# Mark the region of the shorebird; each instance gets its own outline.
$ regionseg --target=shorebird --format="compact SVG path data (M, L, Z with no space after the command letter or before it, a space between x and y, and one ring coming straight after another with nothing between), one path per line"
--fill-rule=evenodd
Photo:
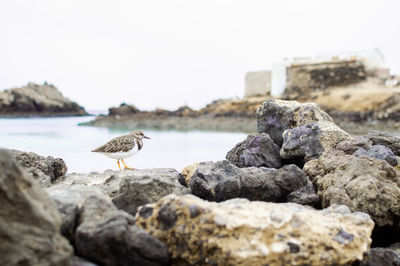
M91 151L94 152L98 152L103 154L113 159L117 159L117 163L120 170L121 170L120 161L125 165L125 169L134 169L127 166L123 159L131 156L135 154L142 149L143 145L143 139L151 139L144 135L143 131L134 131L129 134L114 138L103 145Z

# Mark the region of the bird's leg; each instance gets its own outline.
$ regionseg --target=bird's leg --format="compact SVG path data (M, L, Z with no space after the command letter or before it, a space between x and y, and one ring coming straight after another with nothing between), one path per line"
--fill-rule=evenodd
M125 169L129 169L132 170L135 168L131 168L127 166L123 160L122 158L121 160L125 167Z
M121 170L119 159L118 158L117 163L120 170Z

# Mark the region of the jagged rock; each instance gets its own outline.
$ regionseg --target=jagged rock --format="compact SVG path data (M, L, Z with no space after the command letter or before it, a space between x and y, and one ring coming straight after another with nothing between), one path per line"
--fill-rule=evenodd
M66 98L59 92L57 88L50 84L36 85L38 84L29 83L25 86L0 92L0 116L10 116L14 117L19 116L73 116L88 115L84 108Z
M31 177L25 176L18 166L12 154L0 148L0 255L0 265L68 265L69 258L72 256L72 248L64 237L60 233L61 218L53 201L49 197L37 184Z
M131 115L137 113L141 112L140 111L139 109L132 105L128 105L124 103L122 103L119 107L115 107L109 108L109 112L108 115L111 116L117 116L115 115L124 116Z
M268 133L273 140L280 146L282 145L283 139L282 135L285 130L295 128L310 123L310 122L323 121L333 122L332 118L326 113L319 108L317 104L313 103L299 103L295 101L289 101L270 99L261 104L256 113L257 121L257 129L259 133Z
M180 195L191 192L179 183L179 174L176 170L169 168L155 168L153 169L139 169L124 171L114 171L108 170L99 174L71 174L66 176L59 183L67 185L74 184L81 184L99 187L107 193L117 207L133 215L136 213L138 207L145 204L155 202L164 196L172 193Z
M262 166L270 168L278 168L282 167L281 156L280 158L279 151L280 149L278 145L276 145L269 135L265 133L255 134L250 135L243 141L237 144L232 150L227 153L226 158L229 161L233 164L239 167L252 167L250 166L258 167Z
M395 166L398 164L397 158L396 157L393 153L388 147L381 145L373 145L368 151L362 148L360 148L352 154L358 157L361 156L367 156L369 157L387 161L390 165Z
M125 212L119 210L111 203L103 198L95 196L91 196L84 201L75 234L75 246L77 253L81 256L101 265L166 265L169 259L167 246L165 244L135 225L135 221L133 217Z
M111 200L106 193L101 190L101 189L94 186L88 186L82 185L76 184L78 185L58 185L50 187L45 189L48 194L55 202L62 219L61 232L67 238L73 243L74 239L75 230L77 226L77 220L81 212L81 207L84 202L88 197L93 196L107 200L111 202Z
M400 266L400 254L390 249L384 248L372 248L367 254L362 261L358 264L355 265L360 266Z
M351 155L347 155L341 151L332 149L327 151L319 158L306 163L303 169L308 175L316 187L318 195L322 198L322 207L327 207L333 204L344 204L350 207L351 211L362 211L368 213L378 226L392 226L395 228L400 228L400 172L398 172L385 161L380 160L368 157L358 157Z
M310 180L306 185L290 193L287 197L287 201L290 202L299 204L304 205L308 205L314 207L320 207L321 201L319 197L316 193L313 187L313 185Z
M179 181L183 186L188 187L189 182L191 177L192 177L194 173L197 170L199 163L197 162L187 166L183 169L182 170L179 176Z
M68 266L98 266L98 265L88 261L80 257L75 256L73 257L72 257L70 261L70 265Z
M370 235L374 225L369 216L363 213L351 213L346 206L332 206L327 209L320 211L293 203L282 203L252 202L245 199L235 199L219 203L204 201L192 195L178 196L170 195L163 198L158 203L146 205L140 209L136 215L136 223L152 235L167 243L172 260L178 265L332 265L348 265L354 261L362 259L363 253L367 252L371 242Z
M397 156L400 156L400 136L397 136L393 134L386 132L371 130L370 132L369 130L367 137L372 141L374 145L382 145L387 147L391 149L393 153Z
M191 178L189 184L192 194L204 199L212 201L222 201L238 197L252 200L273 201L281 201L285 200L288 194L306 185L308 180L306 175L301 169L294 165L287 165L279 169L259 167L240 168L225 160L216 162L201 162Z
M344 140L337 144L336 149L342 150L343 151L347 154L353 154L357 149L362 148L366 150L368 150L372 147L373 143L372 142L368 137L364 136L358 136L348 140Z
M14 156L19 166L25 172L32 175L39 183L43 187L48 187L60 177L66 174L67 170L67 166L63 159L59 158L54 158L50 156L45 157L36 154L32 152L26 152L15 150L10 150Z
M350 135L341 129L332 122L321 121L317 122L312 122L296 128L285 130L283 134L283 143L280 151L280 155L283 159L302 158L305 162L317 158L322 154L324 150L334 147L340 142L350 138Z

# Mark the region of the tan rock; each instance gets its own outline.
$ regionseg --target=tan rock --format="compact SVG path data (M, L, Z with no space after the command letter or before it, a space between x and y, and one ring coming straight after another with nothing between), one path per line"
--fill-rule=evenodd
M337 205L321 211L300 205L289 203L272 203L235 199L219 203L204 201L192 195L179 196L173 195L168 195L155 204L150 204L141 208L136 216L136 224L144 229L154 236L168 244L171 257L176 263L195 265L203 264L222 265L347 265L356 260L361 260L364 252L368 252L371 241L370 237L374 224L367 214L361 213L351 213L345 205Z
M184 178L187 186L189 185L190 178L191 178L197 169L199 164L197 161L196 163L194 163L185 167L186 168L182 169L181 174Z

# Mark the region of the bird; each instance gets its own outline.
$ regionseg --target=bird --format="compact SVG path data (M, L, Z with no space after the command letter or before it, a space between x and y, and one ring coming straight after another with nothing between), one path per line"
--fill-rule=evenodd
M150 139L150 137L145 136L142 131L134 131L129 134L117 137L112 139L105 144L91 151L101 153L113 159L117 159L117 163L120 170L121 170L120 161L124 164L125 169L133 170L135 168L128 167L125 163L123 159L131 156L135 154L142 149L143 145L143 139Z

